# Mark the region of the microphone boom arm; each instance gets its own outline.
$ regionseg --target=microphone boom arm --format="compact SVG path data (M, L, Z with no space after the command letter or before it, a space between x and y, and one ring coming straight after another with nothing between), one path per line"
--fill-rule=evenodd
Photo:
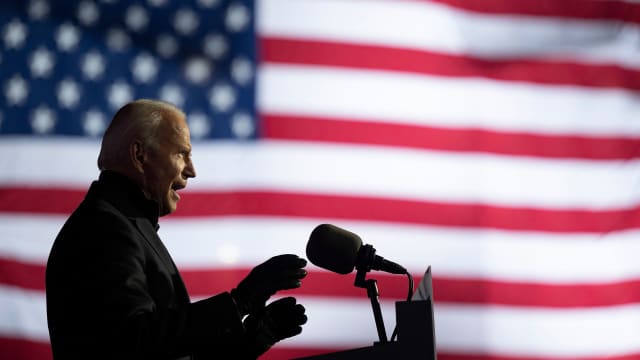
M388 342L383 318L379 301L379 293L377 285L377 280L373 279L365 279L366 275L371 269L372 260L375 256L375 249L370 245L363 245L359 252L355 267L357 271L354 286L367 289L367 295L370 299L374 316L376 326L380 343L386 343Z

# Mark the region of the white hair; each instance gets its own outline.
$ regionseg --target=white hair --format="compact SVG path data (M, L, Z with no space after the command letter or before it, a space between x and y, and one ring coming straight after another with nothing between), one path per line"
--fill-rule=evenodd
M162 119L171 116L175 116L176 113L184 117L184 113L175 106L169 103L157 100L143 99L139 99L125 105L117 111L105 132L102 141L101 148L97 163L99 170L113 170L118 169L128 163L127 159L129 155L129 147L132 142L137 140L142 142L144 147L149 148L155 147L157 143L157 131Z

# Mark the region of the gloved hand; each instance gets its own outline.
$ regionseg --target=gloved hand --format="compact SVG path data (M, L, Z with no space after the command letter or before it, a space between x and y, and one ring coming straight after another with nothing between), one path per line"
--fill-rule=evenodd
M300 334L303 331L301 326L307 322L304 305L296 304L296 299L293 297L285 297L271 303L258 313L249 315L244 322L248 346L246 348L247 354L245 354L245 358L255 358L267 351L272 346L280 340Z
M242 316L261 310L265 305L266 301L279 290L291 289L301 287L301 281L308 273L302 268L308 264L306 260L292 254L286 254L273 257L252 269L252 271L240 282L236 288L230 292L235 301Z

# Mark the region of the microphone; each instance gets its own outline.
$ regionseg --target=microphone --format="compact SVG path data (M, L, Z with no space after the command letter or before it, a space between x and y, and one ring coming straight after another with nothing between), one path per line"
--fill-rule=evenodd
M311 233L306 249L307 258L315 265L340 274L348 274L352 272L354 268L366 270L377 270L397 274L406 274L407 270L402 266L375 254L375 249L370 245L363 245L360 237L354 233L330 224L320 224Z

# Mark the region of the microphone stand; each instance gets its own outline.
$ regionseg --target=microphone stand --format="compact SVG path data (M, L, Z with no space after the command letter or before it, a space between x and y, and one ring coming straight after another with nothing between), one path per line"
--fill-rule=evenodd
M373 279L365 279L366 273L370 271L373 258L375 257L375 249L370 245L363 245L360 249L358 258L355 266L357 271L354 286L367 289L367 294L370 299L374 316L376 326L380 343L386 343L388 342L379 300L379 293L377 285L377 280Z

